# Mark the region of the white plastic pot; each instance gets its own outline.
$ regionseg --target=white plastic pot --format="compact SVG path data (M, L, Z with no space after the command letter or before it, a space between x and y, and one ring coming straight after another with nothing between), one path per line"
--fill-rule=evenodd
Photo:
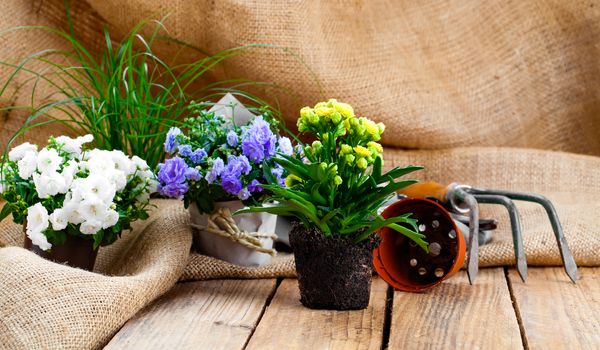
M199 252L237 265L246 266L261 266L271 261L272 257L270 254L257 251L251 248L245 246L229 238L210 232L200 229L194 229L194 245ZM256 232L268 234L274 234L277 222L277 216L269 213L247 213L233 216L234 221L240 230L248 232ZM192 203L189 208L192 223L199 226L206 226L208 217L206 214L201 214L196 205ZM215 202L215 209L224 207L229 209L232 213L245 207L241 201ZM259 239L263 247L269 249L273 247L273 239L268 237L260 237Z

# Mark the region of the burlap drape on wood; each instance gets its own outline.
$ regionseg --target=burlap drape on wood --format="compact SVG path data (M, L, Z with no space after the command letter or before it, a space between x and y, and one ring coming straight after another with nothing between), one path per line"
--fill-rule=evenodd
M171 35L211 52L243 44L264 43L288 47L289 51L276 48L253 49L227 62L208 78L241 77L274 82L294 90L294 97L279 96L289 123L294 123L299 108L332 96L354 105L358 113L386 123L386 165L421 164L428 168L417 177L447 183L456 181L481 186L540 192L554 200L574 255L579 265L599 265L600 233L600 200L600 68L598 39L600 32L600 4L583 1L354 1L211 1L89 0L72 2L77 34L92 46L102 47L99 31L105 23L119 36L142 18L170 16L164 21ZM237 267L189 252L191 233L186 212L175 201L162 201L150 220L112 247L100 251L97 275L49 263L20 248L0 248L0 345L12 348L93 348L101 346L135 312L172 286L176 281L228 277L251 278L294 275L291 258L279 257L273 265L257 270ZM0 3L0 26L33 25L66 26L62 0L8 0ZM527 204L520 205L528 263L539 265L560 263L551 229L541 208ZM66 48L61 41L40 31L0 35L0 58L13 58L45 48ZM483 212L503 222L493 244L481 248L480 257L483 266L511 264L514 260L505 210L487 205ZM25 114L0 112L0 144L4 145L13 131L22 124ZM21 229L5 221L0 226L0 245L21 245ZM29 92L27 84L12 98L2 95L0 105L28 104ZM65 130L55 127L31 131L26 139L41 142L50 134L61 134ZM167 57L173 53L173 45L156 48ZM10 72L0 68L0 81L4 81ZM192 52L185 52L179 59L194 59Z

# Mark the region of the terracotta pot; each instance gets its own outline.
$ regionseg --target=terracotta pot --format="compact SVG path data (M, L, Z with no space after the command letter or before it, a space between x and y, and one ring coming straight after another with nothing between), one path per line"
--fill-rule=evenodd
M98 251L93 249L93 240L75 236L67 235L67 239L63 245L53 246L49 251L45 251L34 245L25 233L24 246L25 248L48 260L58 263L65 264L72 267L83 269L89 271L93 271L94 266Z
M424 291L437 285L460 270L463 265L466 254L466 243L462 233L446 210L438 204L426 199L403 199L389 206L381 215L385 218L389 218L412 212L412 218L417 219L420 232L426 234L426 239L429 244L429 254L405 236L390 228L381 229L378 233L382 240L381 244L375 248L373 261L377 273L389 284L398 290L413 292Z
M220 236L216 234L199 229L194 229L194 248L201 253L241 266L261 266L271 261L272 256L266 253L260 252L244 246L228 238ZM249 213L247 214L235 215L233 218L240 230L249 232L274 233L277 222L277 216L267 213ZM206 228L208 215L200 213L196 204L192 203L189 208L191 223L202 226ZM215 208L225 207L229 209L232 213L245 207L241 201L229 201L225 202L215 202ZM273 247L273 239L268 237L261 237L259 239L263 247L269 249Z
M325 309L342 310L363 309L367 307L369 302L372 273L372 258L373 248L378 240L373 238L357 244L348 238L326 237L319 231L315 229L306 229L301 223L295 222L290 233L290 242L294 255L302 305L312 309Z

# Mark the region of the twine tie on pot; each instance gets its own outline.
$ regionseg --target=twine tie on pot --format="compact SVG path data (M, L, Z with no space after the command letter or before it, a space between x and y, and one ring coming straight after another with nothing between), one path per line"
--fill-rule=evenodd
M259 238L267 238L276 239L277 235L257 232L249 232L240 230L235 222L229 209L223 207L221 208L217 208L213 213L208 215L206 226L194 224L191 224L192 227L212 233L231 240L251 249L274 256L276 255L276 250L271 248L264 248Z

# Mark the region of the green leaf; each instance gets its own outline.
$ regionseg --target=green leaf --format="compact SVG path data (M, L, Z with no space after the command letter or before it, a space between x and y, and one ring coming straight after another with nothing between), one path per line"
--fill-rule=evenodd
M10 203L6 203L0 212L0 221L2 221L9 215L13 212L13 209L11 204Z

